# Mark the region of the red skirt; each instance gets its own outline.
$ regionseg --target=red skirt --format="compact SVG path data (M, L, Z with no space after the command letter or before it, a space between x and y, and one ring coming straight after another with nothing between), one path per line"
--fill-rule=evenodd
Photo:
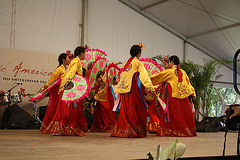
M80 101L74 104L75 103L66 103L63 101L61 99L63 92L64 91L62 91L59 96L59 101L58 105L57 110L53 119L51 122L50 126L46 129L51 133L56 133L61 135L78 136L82 136L86 135L83 133L88 131L87 121L84 115L82 101Z
M90 131L93 132L112 132L113 128L116 123L116 120L115 113L116 112L112 111L114 104L114 100L113 96L111 92L110 86L108 86L107 90L106 99L109 101L98 101L96 106L95 109L94 113L93 122Z
M138 90L137 81L137 73L135 73L133 77L132 82L131 91L127 93L121 94L120 95L121 102L120 107L120 113L115 126L111 135L111 136L118 137L131 137L129 138L145 137L147 134L146 126L147 118L147 111L142 101ZM141 85L141 90L143 96L143 85Z
M45 134L49 134L49 133L46 129L49 125L53 119L58 105L58 101L59 97L58 92L59 88L59 84L57 84L57 85L53 87L49 93L49 99L46 112L40 128L41 133Z
M168 113L170 121L169 122L165 122L165 115L161 116L161 119L159 128L157 132L157 136L171 136L186 137L190 137L197 136L194 118L192 113L192 109L189 101L188 98L181 99L175 98L172 97L172 89L170 85L168 85L168 94L166 99L164 99L165 102L168 106ZM166 100L168 97L168 103Z
M151 104L149 105L148 106L148 113L150 121L147 124L147 131L150 132L157 132L160 122L160 116L158 112L157 107L156 100L154 99L155 100L148 102ZM160 105L159 102L158 105Z

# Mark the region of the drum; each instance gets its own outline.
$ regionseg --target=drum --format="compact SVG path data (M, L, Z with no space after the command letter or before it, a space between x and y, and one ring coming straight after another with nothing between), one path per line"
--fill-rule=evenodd
M18 94L14 94L12 97L12 101L14 104L22 102L21 96Z
M9 96L6 92L5 94L0 94L0 105L6 105L10 104Z

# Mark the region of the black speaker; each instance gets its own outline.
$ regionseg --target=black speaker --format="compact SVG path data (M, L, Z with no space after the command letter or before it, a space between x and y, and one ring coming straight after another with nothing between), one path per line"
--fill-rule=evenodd
M86 109L85 108L84 113L85 117L87 121L88 129L90 129L93 122L93 115Z
M232 109L233 106L237 106L240 107L240 105L238 104L233 104L228 106L230 106L230 109L227 111L226 116L226 129L231 130L236 130L234 131L239 130L240 130L240 116L236 116L231 119L229 119L230 116L236 112Z
M222 127L222 126L218 117L205 117L201 122L196 125L196 131L199 132L218 132Z
M4 112L2 118L2 124L1 128L8 129L35 129L40 128L40 126L41 124L36 120L27 112L22 108L19 106L15 104L11 106L9 106L7 107Z
M39 118L42 122L43 121L47 108L47 106L40 106L39 109Z

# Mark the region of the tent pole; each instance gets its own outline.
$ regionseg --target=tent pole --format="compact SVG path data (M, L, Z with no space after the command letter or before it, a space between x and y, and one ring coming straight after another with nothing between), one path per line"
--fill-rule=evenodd
M81 45L87 44L87 33L88 17L88 0L82 0L82 18L81 33Z
M183 61L186 61L186 41L183 41Z

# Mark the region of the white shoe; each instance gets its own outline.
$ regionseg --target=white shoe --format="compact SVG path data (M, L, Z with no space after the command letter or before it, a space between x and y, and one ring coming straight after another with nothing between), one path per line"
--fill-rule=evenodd
M52 134L55 136L61 136L61 134L55 133Z

